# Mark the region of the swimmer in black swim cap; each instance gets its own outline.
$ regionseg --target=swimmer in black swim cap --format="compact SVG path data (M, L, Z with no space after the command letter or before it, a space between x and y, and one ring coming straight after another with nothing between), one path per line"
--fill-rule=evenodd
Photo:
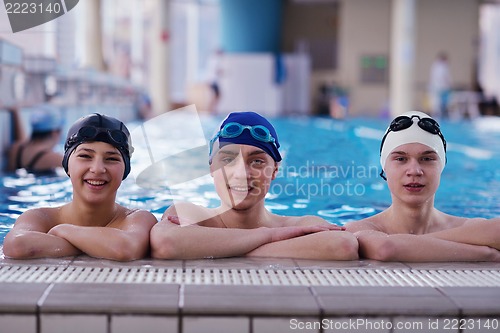
M130 160L133 149L131 142L130 134L124 123L115 118L97 113L95 113L81 118L75 122L69 130L64 148L65 152L62 164L67 174L68 172L68 162L71 154L77 146L85 142L91 142L96 141L108 143L119 150L125 163L125 171L122 179L126 178L130 172Z
M116 202L117 191L130 170L130 155L132 151L129 131L122 122L114 118L99 114L92 114L77 120L70 129L66 141L63 165L70 178L72 186L72 200L61 206L53 207L37 207L26 211L18 217L14 225L4 240L3 252L6 257L20 259L73 256L83 254L93 257L121 261L125 261L141 259L149 253L150 230L157 222L156 217L147 210L133 209L123 206Z

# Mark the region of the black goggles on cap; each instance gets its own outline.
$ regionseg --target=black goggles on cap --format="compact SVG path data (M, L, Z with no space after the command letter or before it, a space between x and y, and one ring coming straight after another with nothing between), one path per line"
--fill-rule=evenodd
M391 131L394 132L400 131L408 128L413 125L413 118L418 118L419 120L417 124L420 128L429 133L439 136L443 143L445 153L446 151L446 141L441 131L438 123L434 119L425 117L423 118L417 115L412 115L411 117L407 116L399 116L394 119L391 123L389 127L382 140L380 148L380 154L387 136Z
M123 132L119 130L114 130L89 126L85 126L80 128L77 133L72 136L67 142L64 149L68 149L76 143L82 141L91 141L95 139L99 135L104 132L110 140L110 143L115 144L119 147L127 150L129 154L132 154L133 147L129 147L127 135Z

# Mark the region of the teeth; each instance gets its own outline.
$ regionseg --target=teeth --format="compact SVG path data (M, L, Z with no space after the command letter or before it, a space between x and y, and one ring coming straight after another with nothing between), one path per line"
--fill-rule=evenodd
M87 180L87 184L88 183L91 185L97 186L105 184L105 182L103 181L91 180Z
M246 187L240 186L231 186L230 189L236 191L245 192L249 190L249 187L245 186Z

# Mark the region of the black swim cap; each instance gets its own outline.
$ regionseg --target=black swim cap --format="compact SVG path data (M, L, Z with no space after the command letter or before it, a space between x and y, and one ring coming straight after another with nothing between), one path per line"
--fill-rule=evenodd
M131 171L130 160L133 149L131 142L130 134L127 128L122 122L115 118L96 113L78 119L69 129L64 147L65 151L62 166L68 175L68 161L71 154L77 146L85 142L91 142L95 141L104 142L110 144L119 150L125 163L125 171L122 179L126 178Z

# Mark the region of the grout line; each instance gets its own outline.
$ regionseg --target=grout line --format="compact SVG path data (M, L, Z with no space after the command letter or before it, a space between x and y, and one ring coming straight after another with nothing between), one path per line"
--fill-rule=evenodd
M184 295L185 286L184 284L180 284L179 290L179 294L178 313L178 333L183 333L183 319Z
M45 301L51 291L55 285L54 283L51 283L45 290L42 295L38 300L36 304L36 314L37 312L36 321L36 329L37 333L41 333L41 307Z
M55 283L51 283L45 290L41 297L40 298L37 302L37 308L40 308L43 304L51 291L55 285Z

